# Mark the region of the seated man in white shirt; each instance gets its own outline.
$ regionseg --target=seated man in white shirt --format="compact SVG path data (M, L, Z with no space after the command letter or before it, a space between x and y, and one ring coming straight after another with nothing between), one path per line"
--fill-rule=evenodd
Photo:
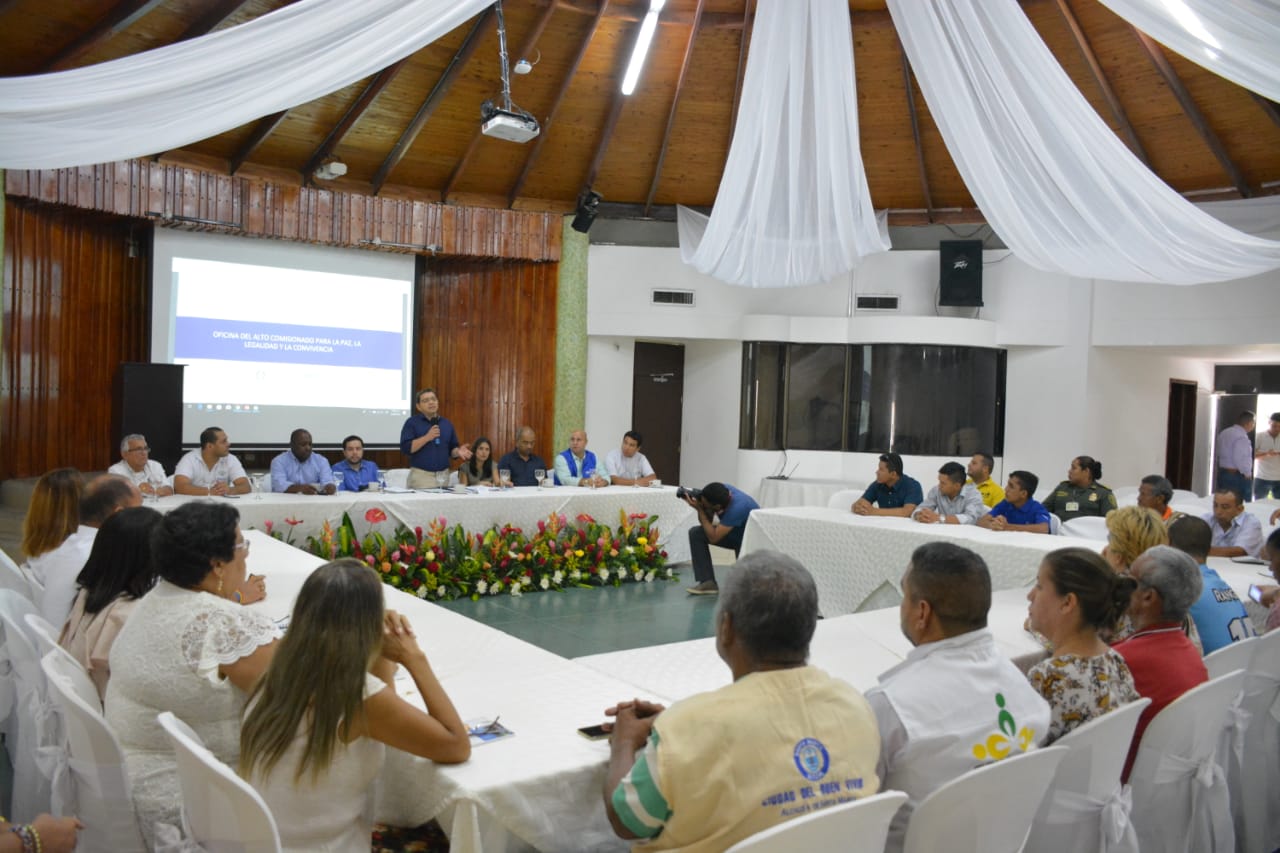
M230 494L248 494L251 490L249 480L240 461L229 452L230 444L226 433L218 427L209 427L200 434L200 447L185 454L175 467L173 478L174 493L199 496L222 496Z
M722 851L750 835L797 816L875 793L878 785L873 774L879 750L875 719L864 698L851 686L806 663L818 616L818 596L813 578L796 560L773 551L758 551L737 562L721 596L716 617L716 649L732 673L732 685L684 699L668 709L645 700L623 701L605 712L616 715L603 794L607 816L619 837L645 840L634 851L678 850L694 853Z
M635 485L643 486L648 485L656 479L656 474L644 454L638 451L643 442L640 433L630 429L624 435L620 449L611 450L606 457L605 466L612 484L628 486Z
M144 495L168 496L174 494L172 486L160 463L149 458L150 449L144 436L140 434L125 435L120 444L121 460L108 468L106 472L130 479Z
M925 499L913 512L911 517L921 523L975 524L979 518L988 513L981 494L974 485L966 483L966 469L957 462L947 462L939 469L937 486L932 488Z
M322 456L312 452L312 436L307 430L299 428L292 432L290 438L290 449L276 456L271 463L271 487L273 492L314 495L318 494L333 495L337 489L329 462Z
M43 556L40 562L43 576L36 578L44 584L41 606L42 616L59 631L70 613L77 591L76 580L89 556L99 526L109 517L123 508L141 506L143 497L137 487L128 479L114 474L106 474L93 479L85 488L79 503L79 527L55 550Z
M866 696L877 718L881 739L881 756L877 771L882 789L906 791L910 798L892 821L886 851L901 851L912 810L927 796L947 782L972 769L1035 748L1048 733L1051 708L1031 686L1021 671L997 648L986 621L992 598L989 568L978 554L948 542L932 542L915 549L902 582L901 628L914 647L903 662L885 672Z

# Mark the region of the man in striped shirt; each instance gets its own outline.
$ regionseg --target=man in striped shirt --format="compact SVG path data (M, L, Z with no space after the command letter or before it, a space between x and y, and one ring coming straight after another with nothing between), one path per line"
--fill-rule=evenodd
M605 808L614 830L623 839L644 839L633 850L723 851L740 840L793 817L876 793L880 740L875 718L865 699L852 686L806 664L818 614L816 589L812 577L797 561L776 552L760 550L738 561L720 597L716 638L717 650L732 672L732 685L688 698L668 708L638 699L619 703L605 712L616 717L604 793Z

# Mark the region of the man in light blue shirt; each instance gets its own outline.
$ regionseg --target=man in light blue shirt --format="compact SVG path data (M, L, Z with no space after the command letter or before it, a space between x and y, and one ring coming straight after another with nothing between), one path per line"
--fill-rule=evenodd
M574 430L570 435L568 448L556 456L553 462L555 482L559 485L591 487L608 485L605 472L599 468L595 454L586 449L587 435L584 430Z
M987 512L982 496L975 486L966 483L966 469L956 462L948 462L939 469L938 484L929 491L928 495L912 514L914 520L924 523L973 524Z
M312 452L312 436L306 429L295 429L290 438L290 449L274 458L271 464L272 491L277 493L314 494L333 495L336 491L332 471L328 461L321 456Z
M1231 557L1240 556L1258 557L1264 541L1264 537L1259 519L1246 511L1243 505L1243 494L1236 489L1220 487L1213 495L1213 511L1201 517L1210 526L1212 533L1212 545L1209 556Z
M346 491L360 491L379 481L379 468L373 461L363 459L364 447L361 437L352 434L343 440L344 459L331 466L334 475L341 475L343 479L340 489Z
M1198 563L1203 583L1201 595L1191 607L1189 615L1194 622L1206 655L1234 642L1256 636L1251 619L1237 593L1207 563L1212 537L1210 526L1204 520L1191 516L1183 516L1168 526L1169 544L1192 557Z

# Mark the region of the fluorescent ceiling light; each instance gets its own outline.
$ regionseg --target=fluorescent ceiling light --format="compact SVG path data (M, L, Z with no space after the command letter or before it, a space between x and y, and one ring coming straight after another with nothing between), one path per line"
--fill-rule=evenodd
M622 83L621 91L623 95L630 95L634 91L656 28L658 16L667 0L651 0L649 9L642 23L640 31Z

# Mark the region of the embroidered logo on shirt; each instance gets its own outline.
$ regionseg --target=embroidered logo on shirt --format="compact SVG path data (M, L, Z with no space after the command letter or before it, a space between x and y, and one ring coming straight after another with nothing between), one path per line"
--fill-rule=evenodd
M997 715L997 731L987 736L985 741L974 744L972 750L974 757L980 761L998 761L1008 756L1016 744L1021 752L1026 752L1035 742L1035 731L1026 727L1019 729L1012 713L1005 708L1006 701L1003 694L997 693L995 697L996 705L1001 709Z
M794 750L794 760L798 770L804 778L810 781L817 781L823 778L829 770L830 762L828 751L819 740L812 738L805 738L798 742Z

